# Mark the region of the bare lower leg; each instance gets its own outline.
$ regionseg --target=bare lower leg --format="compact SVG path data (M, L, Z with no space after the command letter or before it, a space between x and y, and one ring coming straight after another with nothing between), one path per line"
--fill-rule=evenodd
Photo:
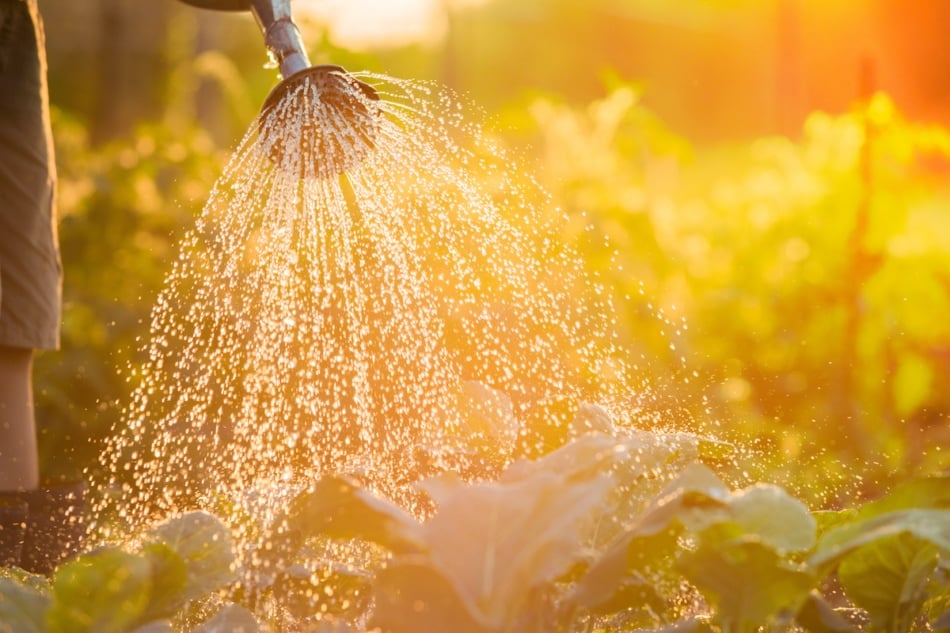
M32 350L0 346L0 491L35 490L39 484L38 461L32 391Z

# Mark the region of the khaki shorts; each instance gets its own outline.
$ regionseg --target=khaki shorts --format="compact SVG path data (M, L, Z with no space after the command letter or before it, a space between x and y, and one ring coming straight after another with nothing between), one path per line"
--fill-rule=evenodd
M59 343L62 275L54 215L56 177L47 97L45 43L36 0L0 0L0 346L40 349L57 347Z

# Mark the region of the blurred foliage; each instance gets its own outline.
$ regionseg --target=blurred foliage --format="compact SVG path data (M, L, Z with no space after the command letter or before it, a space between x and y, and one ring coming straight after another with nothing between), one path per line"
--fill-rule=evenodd
M714 433L750 448L740 462L750 478L779 482L813 505L839 506L846 496L872 494L898 478L946 468L950 383L950 223L946 177L950 169L950 137L946 130L906 121L883 94L841 116L815 112L805 122L800 139L765 138L713 148L696 147L670 129L643 103L638 86L608 75L605 96L581 106L531 92L493 115L495 133L524 160L525 182L537 177L566 217L561 238L582 253L591 274L615 294L622 340L656 391L656 422ZM53 108L60 181L60 237L66 274L63 349L38 358L36 384L44 465L48 476L73 476L94 465L98 442L120 420L149 323L149 311L182 238L224 164L224 150L252 117L256 94L262 99L273 71L245 72L228 57L209 52L194 57L188 29L171 30L163 115L104 145L91 142L86 118ZM325 40L319 47L347 66L378 68L362 56L335 49ZM198 108L198 90L217 94L216 109ZM418 49L386 54L407 64L421 58Z
M177 250L176 244L194 218L223 165L223 153L214 146L206 133L197 128L182 129L160 123L140 126L132 138L96 147L91 145L84 125L61 112L54 112L54 125L59 171L59 236L65 276L61 350L38 355L35 376L41 457L46 478L72 478L94 463L98 443L121 418L121 408L127 403L134 379L133 369L149 332L149 312Z
M950 134L944 129L907 122L883 93L845 115L813 114L805 123L801 140L763 138L729 147L694 149L671 133L641 104L635 87L617 83L606 97L580 110L543 97L528 105L530 137L538 156L537 174L568 216L563 239L576 245L593 273L615 291L628 344L637 349L674 410L685 402L694 418L756 449L748 467L759 477L779 479L818 502L835 502L836 495L870 493L887 479L947 467L939 446L947 441L950 323L940 316L950 311L950 248L941 236L950 231L949 192L944 181L950 166Z

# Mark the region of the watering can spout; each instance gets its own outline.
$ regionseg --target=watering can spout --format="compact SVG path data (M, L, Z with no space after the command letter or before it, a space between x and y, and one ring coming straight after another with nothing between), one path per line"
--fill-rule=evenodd
M265 45L279 66L281 75L284 79L307 68L311 65L301 39L299 30L292 18L290 0L252 0L252 10L264 35Z
M297 26L293 20L290 0L180 0L184 3L202 8L224 11L252 11L264 36L265 45L279 66L282 77L286 78L310 66L309 60Z
M311 66L298 29L292 18L291 0L180 0L185 3L202 8L226 11L252 11L263 34L266 47L279 66L281 79L265 100L257 123L263 135L276 139L268 151L275 164L284 164L286 157L304 154L309 164L318 163L322 166L313 173L329 175L340 173L362 159L374 145L378 110L376 104L380 99L374 87L348 74L341 66L326 65ZM302 124L301 138L272 133L284 125L277 107L285 97L299 94L311 89L324 107L322 114L332 116L337 126L343 125L344 130L331 134L322 133L319 123L309 121Z

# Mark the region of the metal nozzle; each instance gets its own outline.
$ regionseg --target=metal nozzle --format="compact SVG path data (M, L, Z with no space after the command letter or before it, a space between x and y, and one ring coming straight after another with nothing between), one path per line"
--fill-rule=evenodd
M252 10L264 35L265 45L274 57L279 66L282 78L287 78L311 65L300 36L298 28L293 21L290 4L290 0L252 0Z
M290 0L180 0L185 3L202 8L225 11L252 11L264 36L265 44L279 66L281 75L285 78L310 66L309 60L297 27L293 20Z
M275 164L286 164L288 155L302 154L313 164L318 163L320 167L310 172L323 177L341 173L363 158L374 146L378 109L374 104L380 99L374 88L348 74L342 67L330 65L311 66L298 29L293 20L290 0L180 0L185 3L202 8L226 11L252 11L264 36L265 45L278 64L282 79L265 100L258 123L262 134L275 140L268 151ZM317 122L304 122L300 146L289 147L283 135L271 133L287 124L277 111L277 106L285 96L300 94L299 90L310 91L323 106L323 111L332 116L335 127L331 135Z

